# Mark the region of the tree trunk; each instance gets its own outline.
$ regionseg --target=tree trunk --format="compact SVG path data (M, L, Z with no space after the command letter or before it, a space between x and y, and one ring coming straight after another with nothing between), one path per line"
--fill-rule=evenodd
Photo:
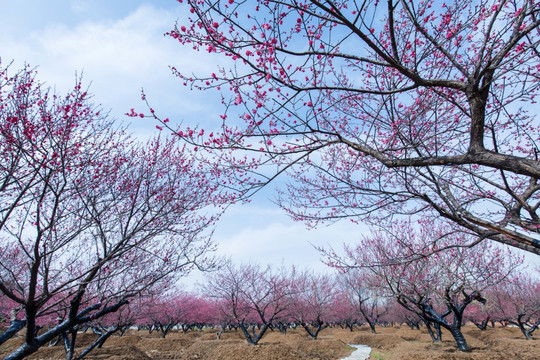
M32 343L25 343L10 354L6 357L5 356L4 360L19 360L24 359L24 358L38 350L40 346L36 343Z
M113 334L121 328L118 327L114 327L113 329L109 330L104 333L92 344L79 355L75 360L79 360L82 359L95 348L101 348L107 339Z
M485 331L488 325L489 320L489 316L488 318L482 321L480 321L472 320L472 321L481 331Z
M302 326L311 337L312 339L316 340L320 331L328 327L328 323L327 325L323 325L323 323L321 322L314 325L311 326L313 326L315 330L313 330L311 329L309 324L303 323L301 324Z
M460 351L466 352L470 352L470 348L469 348L465 338L462 333L461 329L455 328L449 328L448 330L450 331L456 342L457 346Z
M0 335L0 345L11 338L18 332L26 325L26 321L24 320L12 320L10 324L10 326L4 333Z
M75 327L76 328L72 329L64 335L64 343L66 354L66 360L72 360L73 358L76 341L77 335L77 328Z
M528 329L526 327L524 322L520 321L519 320L517 324L524 336L525 336L526 340L532 340L532 333L537 329L539 324L538 322L534 324Z
M85 323L91 320L90 316L88 314L93 311L98 310L102 305L98 303L87 307L78 313L75 313L75 317L66 319L56 326L37 337L27 338L24 344L3 359L6 360L20 360L37 351L42 346L60 335L70 331L75 327L79 328L81 323ZM125 304L129 304L127 300L122 300L114 305L106 307L100 310L92 315L93 319L100 318L105 315L116 311ZM74 308L71 312L75 312Z
M366 319L370 327L372 333L375 334L376 334L375 326L375 322L370 321Z
M439 324L428 322L430 321L424 321L427 330L429 334L432 339L433 343L437 343L442 341L442 336L440 326ZM435 328L435 334L432 327L432 323Z
M241 322L240 327L244 334L249 345L257 345L258 341L262 338L267 330L269 325L265 323L262 327L262 328L258 334L256 334L254 327L252 328L253 332L253 337L249 332L247 326Z

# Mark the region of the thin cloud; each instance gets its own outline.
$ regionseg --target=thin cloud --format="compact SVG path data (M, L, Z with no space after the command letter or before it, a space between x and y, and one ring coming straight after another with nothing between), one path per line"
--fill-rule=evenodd
M73 85L76 72L83 72L87 83L92 82L91 91L96 95L95 100L107 108L112 108L112 114L116 117L121 117L132 107L138 107L145 110L140 100L140 92L143 87L148 94L153 106L160 110L167 116L190 117L199 112L208 112L208 95L190 91L182 86L180 81L172 75L169 66L199 70L204 73L217 68L216 59L203 53L189 53L190 49L181 46L172 39L164 35L181 15L173 10L159 9L150 5L143 5L125 17L115 21L85 22L72 27L61 24L56 24L31 33L23 39L7 39L4 43L3 62L14 59L18 68L25 62L38 67L41 79L54 86L61 92L65 91ZM218 100L216 106L216 117L220 109ZM148 128L154 128L155 124L149 124Z

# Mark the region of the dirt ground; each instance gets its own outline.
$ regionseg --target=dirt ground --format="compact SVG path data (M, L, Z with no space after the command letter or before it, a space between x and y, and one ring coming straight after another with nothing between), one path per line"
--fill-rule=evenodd
M249 346L240 332L228 332L222 335L221 340L217 340L216 330L191 331L186 334L175 332L169 333L165 339L159 338L159 334L130 330L122 337L112 337L107 341L102 349L96 349L85 358L92 360L167 360L179 359L216 360L252 359L263 360L326 360L341 359L349 355L353 349L346 344L366 344L373 348L370 359L387 360L410 359L426 360L431 359L454 359L464 360L511 359L536 360L540 359L540 340L526 341L517 328L498 328L481 331L473 326L468 326L463 330L472 352L468 353L458 352L449 333L443 333L443 344L433 344L425 330L412 330L405 326L389 328L377 328L378 334L372 334L367 327L363 326L351 332L340 328L326 329L321 332L318 340L311 340L302 329L290 330L284 335L276 331L267 333L258 346ZM64 358L64 349L60 346L43 348L28 359L53 360ZM22 342L20 336L0 346L0 359ZM90 343L96 336L89 334L79 334L78 341L80 348Z

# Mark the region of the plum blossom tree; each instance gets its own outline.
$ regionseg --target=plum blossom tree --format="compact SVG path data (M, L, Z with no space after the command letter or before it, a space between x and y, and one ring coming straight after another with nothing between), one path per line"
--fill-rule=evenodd
M200 331L206 326L214 325L217 319L215 314L216 310L214 303L201 295L185 292L178 295L179 300L184 306L185 310L179 318L179 325L184 333L191 329L192 330L198 329Z
M25 69L10 77L4 67L0 89L0 150L1 154L0 221L1 252L0 257L0 292L23 309L26 331L24 343L5 359L20 359L36 351L41 346L67 332L74 332L80 325L100 318L128 304L128 299L148 292L159 282L186 274L195 266L205 269L214 265L209 252L214 248L210 238L212 226L222 210L219 206L231 202L233 195L220 193L217 175L207 171L189 155L190 151L176 139L154 138L144 145L131 141L98 109L89 102L89 95L79 83L64 97L52 94L36 81L34 70ZM40 319L52 313L60 313L63 306L65 316L49 330L37 335Z
M340 291L332 305L334 312L334 322L339 325L343 328L347 328L352 332L356 325L360 326L362 322L358 313L348 300L345 292L340 289Z
M494 301L495 312L500 319L518 327L521 331L527 340L531 340L533 332L540 326L540 282L536 274L528 274L523 272L514 274L505 281L492 292L492 296Z
M165 338L168 333L180 322L179 318L181 317L183 312L186 311L184 304L178 298L171 296L163 295L146 299L142 308L145 315L143 318L151 329L161 332L161 338Z
M189 22L176 25L168 34L182 44L230 60L232 64L208 74L188 74L189 69L172 69L185 85L200 89L221 90L224 107L220 133L176 128L168 121L161 124L189 141L218 154L220 164L238 168L240 183L255 191L285 171L292 175L293 182L280 198L280 204L294 217L312 224L346 218L376 221L399 214L415 214L446 219L478 235L540 255L538 208L540 165L538 156L540 128L535 117L540 75L540 3L530 0L433 1L375 0L356 2L344 0L306 1L248 1L182 0L191 14ZM214 151L231 149L259 153L252 158L239 151ZM262 165L272 166L273 171L263 170Z
M300 324L313 339L317 339L319 333L330 325L334 315L333 306L338 295L338 290L335 286L335 280L333 276L313 273L314 272L301 272L291 279L291 294L287 312L296 323Z
M228 328L229 330L234 329L236 332L238 328L238 322L234 316L229 310L228 301L224 300L220 298L211 298L210 304L212 305L213 313L213 324L219 328L216 335L219 341Z
M390 299L387 303L388 312L383 316L383 321L392 325L396 324L407 324L411 329L415 329L419 330L422 320L414 313L408 310L402 306L394 299Z
M153 297L145 298L139 310L143 314L138 322L143 323L150 328L161 332L161 337L164 338L172 330L176 328L181 328L184 333L191 329L197 329L201 330L206 325L214 324L214 309L211 302L193 293L177 289L174 289L167 294L157 294Z
M493 302L497 300L493 296L495 289L488 289L485 293L484 297L486 300L486 304L478 303L474 303L469 306L468 311L466 315L466 320L471 322L478 328L482 331L486 330L490 323L493 325L496 320L496 304Z
M135 324L137 319L140 315L140 299L136 298L116 311L109 313L102 317L84 324L84 328L77 326L62 334L53 342L49 342L50 345L56 345L60 342L63 342L67 360L73 359L78 360L85 358L90 352L96 348L101 348L104 344L113 334L118 333L122 334L131 326ZM77 334L82 329L87 330L89 327L98 337L85 348L80 350L76 357L74 356L77 342Z
M419 316L427 325L432 324L442 327L449 331L455 340L459 350L470 351L466 341L461 331L464 313L468 306L474 301L485 303L482 293L488 288L500 283L522 262L506 249L502 249L486 242L481 243L472 248L454 248L412 261L408 260L410 254L419 254L430 251L425 244L431 244L431 239L450 232L446 229L439 229L425 224L421 230L415 230L410 223L396 223L393 228L384 231L380 230L371 237L367 237L359 246L346 248L346 253L340 266L354 268L360 264L367 265L377 280L373 284L390 296L394 297L400 305ZM459 239L468 236L455 232L448 241L467 243L469 239ZM429 331L435 341L441 338Z
M229 262L217 272L210 273L204 288L205 294L219 301L218 305L225 318L234 320L241 329L249 345L256 345L275 321L279 320L280 316L284 315L287 309L287 301L291 292L289 276L282 271L276 271L269 266L265 267L254 264L247 264L236 266Z
M357 314L357 318L363 318L369 325L372 333L376 333L375 325L379 323L383 317L387 314L389 309L387 298L384 297L384 293L380 293L380 287L373 285L373 275L366 269L354 269L342 274L338 278L339 283L342 290L342 296L345 296L351 306Z

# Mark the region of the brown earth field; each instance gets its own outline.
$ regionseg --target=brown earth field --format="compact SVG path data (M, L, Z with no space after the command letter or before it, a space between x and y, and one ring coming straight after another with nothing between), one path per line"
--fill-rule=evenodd
M85 358L91 360L119 360L182 359L213 360L246 359L269 360L300 360L315 359L326 360L341 359L349 355L353 349L346 344L365 344L372 348L370 359L420 359L457 359L462 360L509 359L540 360L540 340L526 341L518 328L489 328L484 332L469 324L464 329L465 336L472 351L467 353L457 351L455 344L449 333L443 331L443 342L438 344L432 343L425 329L413 330L406 326L378 327L377 334L372 334L367 326L355 328L353 332L336 327L323 330L317 340L310 339L303 329L289 330L285 336L277 331L267 333L257 346L249 346L240 331L225 332L217 341L216 330L190 331L185 334L181 332L171 332L162 340L156 332L150 334L146 331L128 330L122 337L114 336L109 339L102 348L94 350ZM54 347L44 347L27 359L48 360L65 358L63 347L59 345ZM22 343L22 334L0 346L0 359ZM78 352L97 337L89 332L78 334Z

